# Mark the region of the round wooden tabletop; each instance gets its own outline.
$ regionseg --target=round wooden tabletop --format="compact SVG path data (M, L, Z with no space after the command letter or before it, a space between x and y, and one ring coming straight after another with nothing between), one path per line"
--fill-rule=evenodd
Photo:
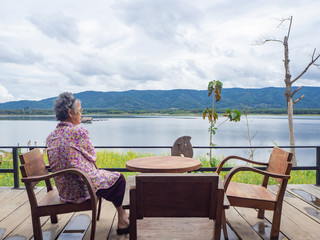
M134 159L130 160L126 163L126 168L130 170L135 172L152 173L181 173L185 172L199 169L201 166L201 162L196 159L186 157L174 156L150 156L152 157L147 157Z

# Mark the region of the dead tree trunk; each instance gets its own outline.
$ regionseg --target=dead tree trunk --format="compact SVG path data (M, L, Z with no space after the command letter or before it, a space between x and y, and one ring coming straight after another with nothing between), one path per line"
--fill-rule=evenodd
M291 81L290 65L288 41L290 34L292 22L292 16L289 18L281 20L280 25L285 21L289 20L288 32L283 41L275 39L267 39L259 43L263 44L270 41L281 42L284 47L284 59L285 77L284 81L286 86L286 90L284 94L286 98L287 104L288 123L289 131L289 136L290 146L295 146L295 140L293 120L293 115L294 105L302 99L304 95L295 100L293 100L294 93L295 94L303 87L301 86L292 92L292 85L305 74L311 65L315 65L319 68L320 64L316 64L316 62L320 56L320 53L315 57L316 49L314 49L311 60L302 72L295 78ZM292 162L295 167L297 164L295 152L295 148L291 148L291 151L293 154Z
M291 76L289 64L290 60L289 61L289 56L288 39L289 33L288 31L288 35L284 37L283 45L284 47L284 61L285 73L285 77L284 81L286 86L286 90L284 94L286 98L287 104L288 125L289 129L289 136L290 146L295 146L295 137L294 133L293 116L293 112L294 106L292 88ZM295 152L295 148L291 148L291 152L293 153L292 162L295 167L297 164ZM291 26L291 22L290 23L290 25L289 29ZM303 94L303 96L301 98L305 96Z

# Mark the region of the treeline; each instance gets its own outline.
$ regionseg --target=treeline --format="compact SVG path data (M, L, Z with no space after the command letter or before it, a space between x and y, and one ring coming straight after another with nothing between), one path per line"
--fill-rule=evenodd
M108 109L83 109L83 115L127 115L125 114L134 115L146 115L150 114L171 115L202 115L204 109L176 109L154 110L129 110L125 111ZM21 115L25 116L46 115L54 115L54 111L45 109L27 109L29 110L21 109L16 109L12 110L0 110L0 115ZM288 113L286 109L277 109L273 108L267 109L249 109L239 109L243 115L244 113L251 114L269 114L271 115L284 114ZM300 114L309 115L315 115L320 114L320 109L295 109L293 114L302 115ZM217 109L218 114L223 114L226 109Z
M23 109L7 109L1 110L0 108L0 115L53 115L54 113L54 111L53 110L43 109L27 109L29 110Z

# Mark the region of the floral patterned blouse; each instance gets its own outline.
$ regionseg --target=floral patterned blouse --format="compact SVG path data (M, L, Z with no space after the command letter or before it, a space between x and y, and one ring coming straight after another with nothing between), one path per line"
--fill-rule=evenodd
M118 172L112 172L97 169L95 164L96 160L96 155L95 150L89 138L87 130L81 127L68 122L60 122L52 133L48 136L46 141L48 158L50 167L53 172L69 168L76 168L86 172L91 180L96 191L100 189L106 189L110 187L118 180L120 173ZM81 202L90 198L89 192L81 178L75 175L68 174L70 175L59 176L54 179L61 198L63 201L70 202Z

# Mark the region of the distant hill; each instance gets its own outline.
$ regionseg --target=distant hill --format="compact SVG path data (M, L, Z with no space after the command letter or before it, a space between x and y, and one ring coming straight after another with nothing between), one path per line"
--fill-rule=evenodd
M176 90L134 90L119 92L109 92L87 91L75 94L73 95L82 101L82 105L84 109L102 109L128 111L131 110L153 110L176 109L203 109L211 106L212 97L208 98L206 90L194 90L178 89ZM267 88L254 89L232 88L226 88L222 90L222 100L216 104L216 108L224 109L228 108L233 109L240 109L246 106L257 109L266 109L271 108L282 109L286 108L286 100L284 94L286 88L278 88L271 87ZM300 102L295 105L295 109L320 109L320 87L303 87L297 94L297 98L304 94L306 95ZM50 98L37 101L13 101L4 103L0 103L0 109L53 109L53 102L55 98Z

